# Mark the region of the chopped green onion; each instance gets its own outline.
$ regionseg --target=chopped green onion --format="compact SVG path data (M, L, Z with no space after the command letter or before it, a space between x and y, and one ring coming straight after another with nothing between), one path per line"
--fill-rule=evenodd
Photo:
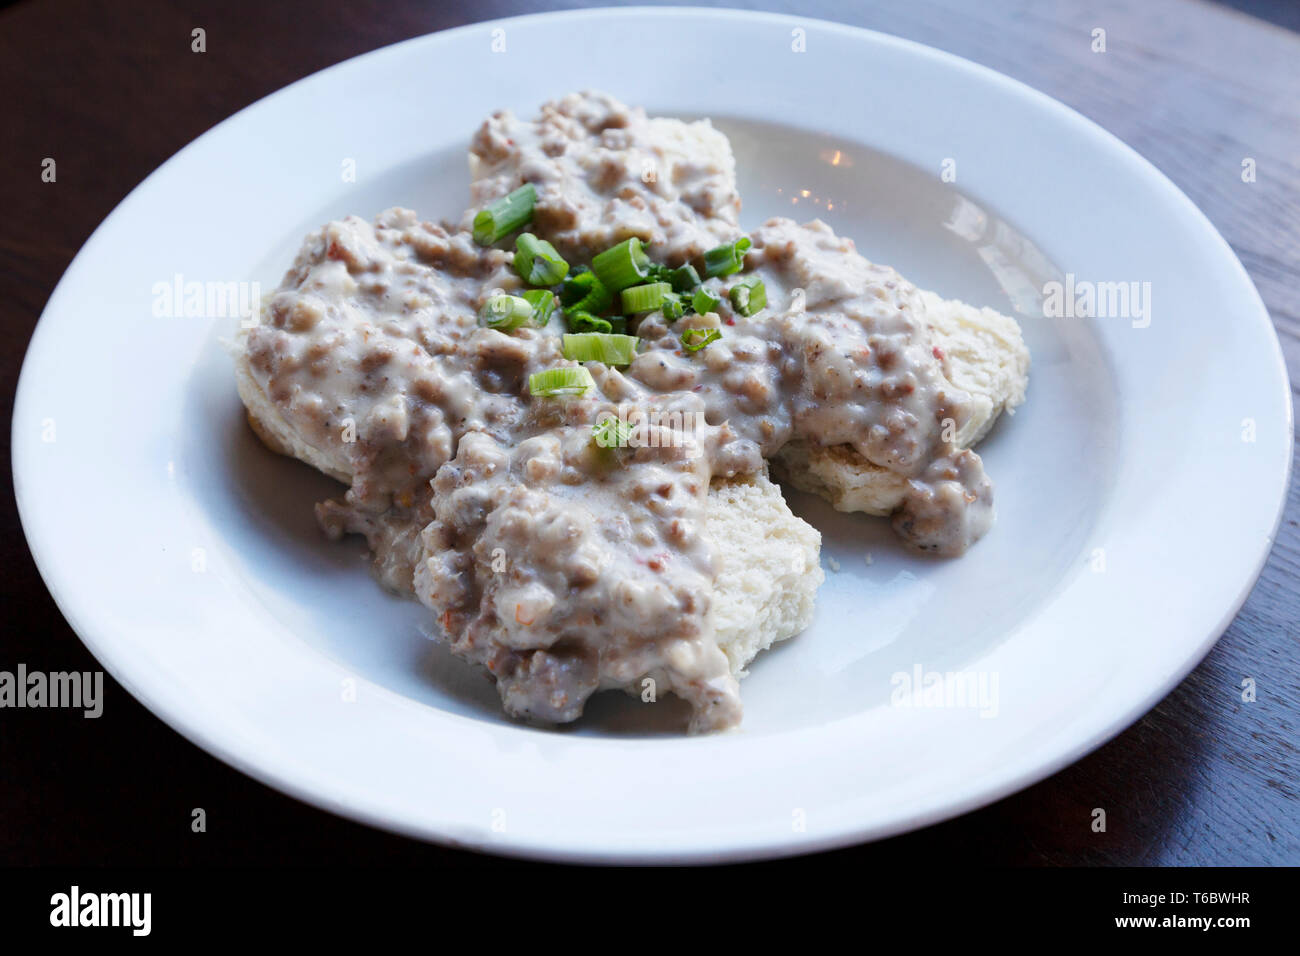
M597 445L603 448L622 447L628 445L634 430L630 424L619 418L610 415L600 420L592 426L593 437Z
M594 272L581 266L576 272L565 279L560 292L561 303L567 311L597 313L609 307L612 302L612 296Z
M721 303L720 297L716 296L706 289L700 288L695 291L691 301L692 306L695 312L702 315L716 310Z
M617 292L641 282L649 275L651 264L641 247L640 240L634 236L595 256L591 264L592 270L610 292Z
M751 240L747 237L742 237L733 243L719 246L704 252L705 272L706 276L715 277L730 275L740 271L743 267L745 254L752 245Z
M575 333L588 332L609 333L613 331L613 324L608 320L584 311L576 310L569 310L565 313L569 330Z
M481 245L490 245L527 223L532 217L536 200L536 187L530 183L525 184L479 211L473 220L473 238Z
M689 292L699 285L701 281L700 277L694 267L688 263L667 273L667 281L671 284L673 291L680 293Z
M550 397L560 395L584 395L595 388L595 381L585 366L555 368L531 374L528 382L529 392L536 397Z
M596 361L612 366L629 365L635 357L639 338L628 335L590 332L563 335L562 344L562 354L568 359L581 362Z
M525 298L511 295L500 294L491 296L485 301L478 314L480 324L503 332L507 332L531 324L534 318L534 305Z
M729 295L733 307L738 314L747 317L753 315L765 307L767 303L765 288L763 281L755 276L741 281L731 288Z
M659 308L664 299L664 295L671 292L671 285L666 282L657 282L626 288L621 293L623 312L632 314L653 311Z
M534 309L531 323L533 327L542 328L548 324L556 309L555 295L548 289L535 289L524 291L521 295Z
M669 292L664 295L663 303L660 308L661 313L668 322L672 322L681 317L685 313L685 308L680 295L674 292Z
M587 265L576 265L563 281L558 294L562 306L567 307L573 304L588 293L594 284L598 281Z
M713 342L721 339L721 332L717 329L702 329L692 328L684 331L680 338L684 348L690 352L696 352L706 347Z
M523 279L533 286L552 286L560 282L568 273L569 265L548 241L540 239L533 234L525 232L516 239L515 269Z

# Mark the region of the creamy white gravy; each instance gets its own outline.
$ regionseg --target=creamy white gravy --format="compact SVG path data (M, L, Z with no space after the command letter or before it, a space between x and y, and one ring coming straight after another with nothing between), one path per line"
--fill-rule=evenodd
M575 720L590 694L607 686L637 689L647 677L691 703L694 732L733 727L742 717L738 685L713 635L709 609L719 554L705 532L704 509L711 478L750 474L791 439L850 445L869 461L909 479L907 494L892 523L902 538L927 551L959 555L992 521L992 493L978 456L946 441L969 417L969 396L948 382L928 336L916 289L890 269L869 263L824 224L773 219L755 230L744 276L764 279L769 307L749 318L733 314L725 292L741 275L708 281L725 303L717 312L668 323L656 313L640 322L643 352L624 370L589 364L598 388L586 397L546 398L527 394L529 374L572 363L560 351L561 322L507 334L477 326L476 312L491 292L520 290L509 251L476 247L465 227L439 227L397 208L369 223L351 216L311 234L246 345L251 372L284 420L352 485L341 499L317 505L327 532L366 534L385 585L414 594L435 614L453 651L494 675L508 713L544 721ZM601 94L576 94L546 107L534 123L497 113L474 136L474 209L528 181L539 189L532 229L574 260L584 259L632 234L646 239L655 260L677 265L741 234L729 146L708 124L652 119ZM592 441L592 424L621 405L645 412L674 412L643 447L603 449ZM687 328L719 328L723 337L697 353L683 349L679 335Z

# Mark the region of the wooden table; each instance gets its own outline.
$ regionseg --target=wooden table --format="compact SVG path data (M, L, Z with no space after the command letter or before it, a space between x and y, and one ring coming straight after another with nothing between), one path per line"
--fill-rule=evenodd
M539 9L525 0L490 0L442 7L410 0L380 4L229 1L210 8L177 2L58 0L21 4L0 14L0 69L6 90L0 198L10 222L3 236L2 361L8 417L25 344L53 287L84 240L132 187L192 138L254 100L323 66L400 39L460 24ZM1057 97L1112 131L1160 167L1204 210L1237 251L1270 309L1295 380L1300 367L1300 35L1201 0L1070 2L907 0L866 4L824 0L797 6L797 12L878 29L931 44L993 67ZM1203 664L1140 722L1067 771L993 806L928 830L836 854L869 865L932 859L995 864L1183 864L1300 863L1298 593L1300 501L1293 491L1275 549L1249 601ZM104 717L95 721L52 710L0 712L0 863L429 862L493 866L498 861L391 837L305 806L246 778L180 738L109 679ZM3 596L7 617L0 669L82 670L97 666L48 597L21 535L10 489L5 499ZM43 157L58 159L58 184L39 182ZM1239 684L1248 675L1258 682L1258 701L1242 703ZM190 832L191 809L207 810L208 833ZM191 29L206 29L207 53L191 54ZM1091 832L1093 807L1107 808L1108 832ZM1242 159L1256 160L1257 182L1241 182ZM1106 29L1107 51L1092 52L1092 30ZM791 11L796 5L759 0L749 7Z

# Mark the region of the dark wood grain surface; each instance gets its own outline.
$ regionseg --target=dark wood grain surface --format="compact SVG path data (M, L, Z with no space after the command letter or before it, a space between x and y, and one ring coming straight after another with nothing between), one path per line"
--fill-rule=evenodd
M21 3L0 13L0 75L4 78L2 279L0 357L7 421L23 352L44 303L80 245L129 190L192 138L257 98L322 67L389 42L471 21L570 6L501 0L442 5L418 2L223 3L51 1ZM1204 210L1237 252L1262 294L1281 337L1293 382L1300 371L1300 35L1264 20L1198 0L1032 3L1027 1L760 2L746 6L837 20L912 38L989 65L1055 96L1118 135L1157 165ZM1137 724L1073 767L996 805L921 832L833 854L852 863L1111 864L1300 863L1300 757L1300 654L1300 498L1293 489L1273 553L1254 592L1217 646L1189 678ZM0 711L0 863L321 863L428 862L488 866L498 861L389 836L317 811L255 783L184 741L109 680L104 718L92 722L61 711ZM5 466L2 669L81 670L96 666L49 598L25 546ZM209 832L192 834L188 814L195 805L208 809ZM39 182L43 157L58 158L58 184ZM190 30L207 30L208 53L190 54ZM1258 682L1258 700L1244 704L1239 686L1246 676ZM1091 832L1093 807L1107 808L1108 832ZM1241 161L1256 159L1257 182L1241 182ZM1107 30L1107 53L1090 50L1091 32ZM1268 14L1267 0L1240 4Z

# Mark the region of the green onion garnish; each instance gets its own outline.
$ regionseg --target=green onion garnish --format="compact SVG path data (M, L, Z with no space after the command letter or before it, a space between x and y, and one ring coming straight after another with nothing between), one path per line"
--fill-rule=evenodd
M595 388L595 383L589 371L584 366L555 368L531 374L528 382L529 392L536 397L549 397L561 395L584 395Z
M673 291L680 293L689 292L700 284L701 279L694 267L688 263L678 268L671 270L667 276L667 281L671 284Z
M525 184L479 211L473 220L473 237L480 245L489 245L524 225L532 218L536 197L536 189L532 183Z
M622 290L621 296L623 312L631 314L653 311L659 308L664 299L664 295L671 292L671 285L666 282L656 282L643 285L633 286Z
M704 257L706 276L715 277L730 275L740 271L743 267L745 253L753 245L749 237L742 237L733 243L716 247L705 252Z
M716 329L700 329L692 328L684 331L680 337L683 347L690 352L696 352L706 347L713 342L721 339L721 332Z
M562 354L568 359L581 362L596 361L612 366L630 365L636 355L638 338L630 335L589 332L563 335L562 344Z
M640 240L634 236L595 256L590 267L610 293L617 292L641 282L649 275L651 264L641 247Z
M614 330L611 321L584 311L576 310L568 310L565 314L569 330L574 333L591 332L609 333Z
M531 233L525 232L516 239L516 252L514 260L514 266L519 275L532 286L552 286L560 282L568 273L569 265L548 241L540 239Z
M763 281L756 277L742 280L730 289L729 296L735 311L742 316L748 317L753 315L765 307L767 303L765 288Z
M597 313L609 307L613 297L593 271L580 266L574 273L565 279L560 292L561 303L567 311Z
M592 426L593 437L597 445L603 448L622 447L628 444L632 436L634 430L627 422L611 415L604 418Z
M682 316L685 311L685 306L682 301L680 295L674 292L667 292L664 296L660 309L665 319L669 322L674 321Z
M721 299L706 289L700 288L695 291L691 301L692 306L695 312L702 315L709 312L716 311L717 307L721 304Z
M485 301L478 314L479 323L484 326L506 332L532 324L535 310L533 303L522 297L503 294L491 296Z
M534 311L530 325L537 328L545 327L549 322L556 309L555 295L548 289L534 289L522 292L520 296L532 306Z

